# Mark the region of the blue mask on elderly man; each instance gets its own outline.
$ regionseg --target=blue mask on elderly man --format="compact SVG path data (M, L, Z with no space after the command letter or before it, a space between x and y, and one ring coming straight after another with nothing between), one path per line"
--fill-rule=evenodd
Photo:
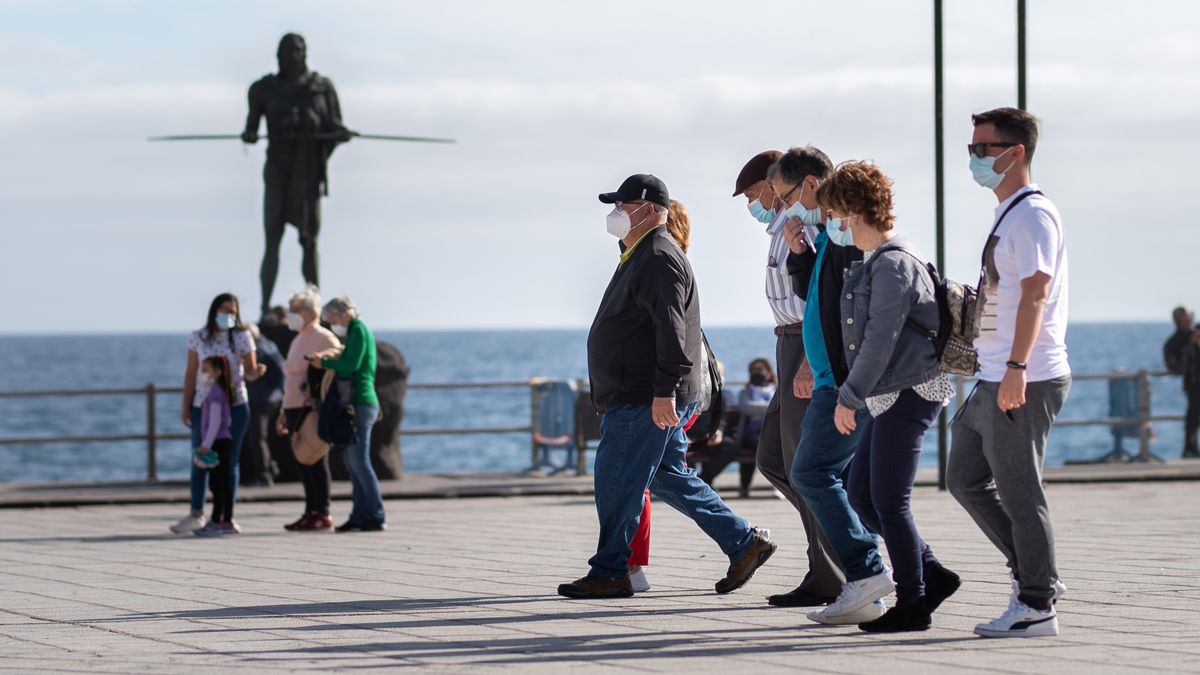
M749 203L747 207L750 213L755 219L764 224L769 224L774 220L777 214L775 209L768 209L764 207L759 199L756 199Z

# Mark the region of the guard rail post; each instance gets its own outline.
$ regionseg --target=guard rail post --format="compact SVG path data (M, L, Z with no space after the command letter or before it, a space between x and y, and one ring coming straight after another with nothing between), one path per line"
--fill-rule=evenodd
M145 388L146 396L147 446L147 480L153 482L158 481L157 470L157 450L156 443L157 439L156 416L156 386L152 383L148 383Z
M537 389L538 383L538 379L534 379L529 382L531 416L530 421L531 459L530 467L539 467L539 445L537 437L539 426L540 411L539 400Z
M1151 392L1149 371L1142 369L1137 372L1138 392L1138 409L1139 451L1138 462L1150 462L1153 458L1150 446L1152 432L1151 413Z

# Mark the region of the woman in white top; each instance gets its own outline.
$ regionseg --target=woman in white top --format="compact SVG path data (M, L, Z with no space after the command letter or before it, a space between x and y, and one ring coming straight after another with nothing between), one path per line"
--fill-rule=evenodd
M240 318L238 298L231 293L222 293L214 298L210 305L205 325L191 334L188 344L187 365L185 369L181 418L183 424L191 429L193 447L199 447L201 405L211 385L200 371L200 365L207 357L224 356L231 365L234 399L230 401L231 411L232 459L233 481L236 499L239 456L249 418L246 381L256 379L266 372L265 366L257 362L254 341ZM176 534L187 534L205 526L206 520L203 512L209 470L191 463L190 489L191 493L190 513L169 528ZM235 532L241 529L233 522Z

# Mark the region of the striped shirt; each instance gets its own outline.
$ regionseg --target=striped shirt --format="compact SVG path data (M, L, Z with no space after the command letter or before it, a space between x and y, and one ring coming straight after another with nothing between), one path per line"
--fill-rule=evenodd
M777 325L781 326L802 323L806 301L794 292L786 263L790 250L784 235L784 224L787 218L781 210L766 230L771 237L766 273L765 291L768 302L774 314Z

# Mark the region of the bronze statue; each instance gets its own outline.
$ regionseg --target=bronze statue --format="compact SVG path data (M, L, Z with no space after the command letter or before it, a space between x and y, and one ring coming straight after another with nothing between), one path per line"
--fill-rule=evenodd
M303 252L302 273L308 283L319 285L317 240L320 230L320 197L328 194L327 162L336 146L353 138L377 140L455 143L453 139L415 136L364 134L349 130L343 123L338 98L331 80L307 69L305 39L298 34L288 33L280 40L277 51L279 72L265 76L251 85L248 93L249 111L242 134L198 134L150 137L149 141L239 140L249 144L257 143L261 119L266 116L268 145L263 177L265 186L263 218L266 246L260 270L262 315L266 315L277 276L280 244L288 222L297 228Z
M262 307L264 315L269 306L277 275L280 243L287 223L296 227L303 252L302 273L308 283L319 287L317 239L320 231L320 197L328 193L327 162L335 147L353 137L344 125L336 91L331 80L307 69L305 40L300 35L289 33L281 39L277 52L279 73L265 76L251 85L248 94L249 110L241 140L250 144L257 143L260 121L265 115L269 137L264 174L264 229L266 246L260 270Z

